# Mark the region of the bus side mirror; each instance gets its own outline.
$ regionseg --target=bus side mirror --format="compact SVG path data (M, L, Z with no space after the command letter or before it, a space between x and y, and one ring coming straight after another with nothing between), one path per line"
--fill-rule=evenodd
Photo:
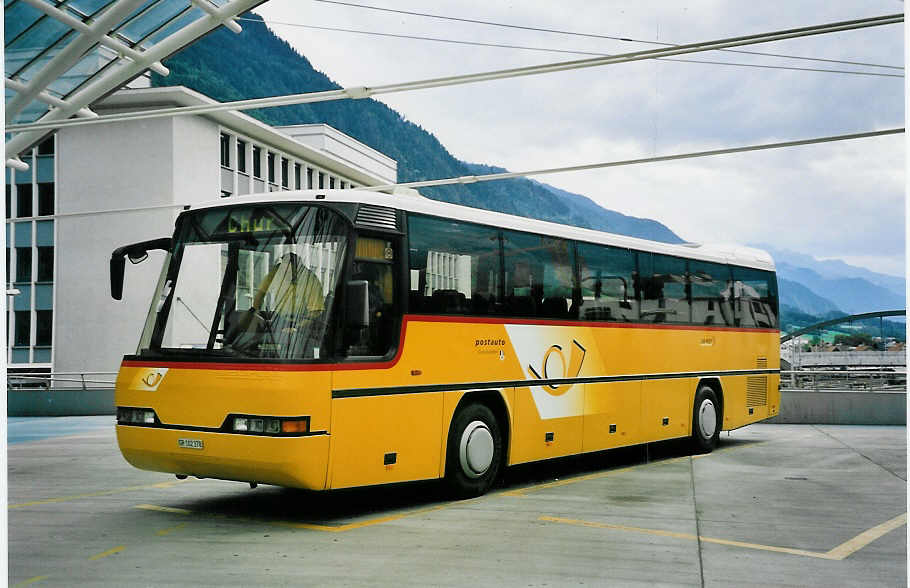
M122 300L122 295L125 267L125 260L123 256L118 256L112 255L110 262L110 273L111 295L114 300Z
M346 303L346 321L348 326L353 328L360 329L370 327L369 299L369 282L366 280L352 280L347 282L345 297Z
M171 238L160 238L136 243L115 249L112 253L110 261L110 271L111 293L112 299L121 300L123 288L125 267L125 258L129 258L132 264L140 263L146 259L150 250L161 250L168 251L171 246Z

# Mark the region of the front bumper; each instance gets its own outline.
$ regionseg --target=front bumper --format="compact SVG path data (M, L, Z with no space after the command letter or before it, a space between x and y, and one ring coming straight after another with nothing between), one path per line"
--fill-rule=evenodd
M254 482L323 491L326 487L330 435L320 434L297 437L273 437L123 425L116 425L118 443L122 454L129 463L137 468L199 477ZM180 438L201 442L201 449L178 446ZM199 443L185 443L185 445L199 445Z

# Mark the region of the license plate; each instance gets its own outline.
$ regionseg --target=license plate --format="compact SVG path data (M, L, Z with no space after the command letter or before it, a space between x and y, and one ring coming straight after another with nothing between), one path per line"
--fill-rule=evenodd
M204 449L204 442L200 439L178 438L178 447L182 448L195 449Z

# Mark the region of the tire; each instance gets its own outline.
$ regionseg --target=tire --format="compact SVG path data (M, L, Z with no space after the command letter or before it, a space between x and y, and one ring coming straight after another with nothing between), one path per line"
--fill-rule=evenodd
M503 462L503 452L502 437L499 424L492 412L487 406L475 403L467 405L458 411L450 427L448 438L446 458L446 483L457 498L465 498L479 496L487 492L497 478Z
M702 453L709 453L716 447L719 437L723 422L722 407L719 402L715 390L707 384L701 384L697 390L693 408L692 431L692 440L695 450Z

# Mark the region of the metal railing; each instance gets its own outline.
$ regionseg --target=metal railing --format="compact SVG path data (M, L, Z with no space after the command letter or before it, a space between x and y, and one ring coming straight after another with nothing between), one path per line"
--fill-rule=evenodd
M38 390L61 389L96 389L113 388L117 372L61 372L39 373L11 373L7 372L7 390L25 390L34 389Z
M798 391L857 391L880 392L907 392L907 374L905 370L898 371L884 370L781 370L780 375L780 388L783 392L787 390Z

